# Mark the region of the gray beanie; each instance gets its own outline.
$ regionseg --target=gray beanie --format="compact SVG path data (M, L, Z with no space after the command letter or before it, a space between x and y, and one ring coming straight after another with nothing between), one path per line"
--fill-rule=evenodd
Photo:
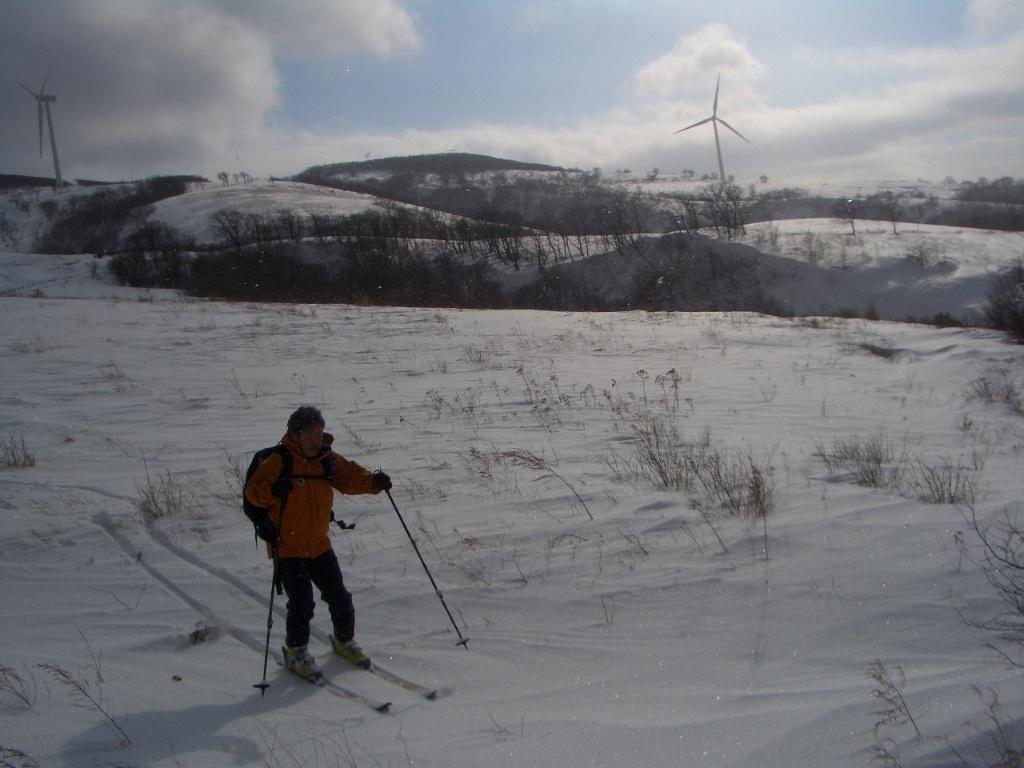
M311 427L325 428L325 421L319 409L311 405L304 405L299 408L289 417L287 427L289 433L295 435Z

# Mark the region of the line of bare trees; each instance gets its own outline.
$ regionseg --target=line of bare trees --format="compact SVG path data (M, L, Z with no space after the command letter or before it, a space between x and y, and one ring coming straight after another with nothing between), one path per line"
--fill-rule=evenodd
M495 261L516 270L533 263L542 272L547 266L590 256L597 252L637 250L644 235L650 232L645 209L637 200L624 196L613 205L596 209L580 206L569 209L559 226L554 231L525 226L521 217L508 211L482 210L477 217L470 218L390 203L355 214L346 215L313 211L304 216L283 208L272 214L248 213L223 208L212 216L219 241L237 254L249 248L264 249L273 244L298 244L307 239L314 241L325 255L336 255L355 261L371 253L400 258L414 253L479 262Z
M732 240L744 233L743 210L744 201L742 188L735 184L726 184L720 191L711 186L696 195L677 197L681 209L675 218L676 229L692 234L713 229L717 237Z

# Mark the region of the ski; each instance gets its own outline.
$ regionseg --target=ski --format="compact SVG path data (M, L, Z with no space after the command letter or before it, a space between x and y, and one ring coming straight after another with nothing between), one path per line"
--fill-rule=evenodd
M346 700L355 702L363 705L379 713L386 713L390 710L391 702L384 702L373 699L365 695L352 690L324 677L320 677L315 683L318 687L322 688L327 692Z
M335 650L335 654L348 666L371 673L385 681L430 700L434 700L439 694L438 689L428 687L412 681L376 664L361 654L359 658L360 663L349 658L336 650L334 636L329 639Z
M381 667L375 663L371 663L370 669L365 670L371 673L390 683L398 686L405 690L419 695L428 700L435 700L439 693L438 689L427 687L402 677L386 669Z
M391 706L391 702L380 701L328 679L321 673L318 677L306 678L296 675L298 679L304 680L340 698L363 705L379 713L387 713ZM276 662L284 669L283 659L274 654ZM258 683L256 687L263 687ZM270 684L265 684L268 688Z

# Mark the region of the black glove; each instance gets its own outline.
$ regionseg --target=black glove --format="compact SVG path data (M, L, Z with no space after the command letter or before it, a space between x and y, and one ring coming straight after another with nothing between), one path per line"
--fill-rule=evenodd
M273 545L277 544L279 540L278 532L274 525L270 522L268 518L264 517L256 527L256 532L259 538Z
M373 473L372 480L372 485L375 490L382 491L389 491L393 486L392 482L389 476L380 469L378 469Z
M289 480L285 478L280 478L275 481L271 487L271 493L274 497L282 500L287 497L291 490L291 484Z

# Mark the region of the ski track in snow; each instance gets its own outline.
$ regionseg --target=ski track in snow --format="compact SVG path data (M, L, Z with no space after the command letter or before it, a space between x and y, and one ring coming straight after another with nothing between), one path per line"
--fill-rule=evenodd
M151 526L147 528L148 539L173 559L169 563L157 565L153 561L160 560L159 554L136 538L130 537L108 514L101 512L93 519L120 548L125 555L136 563L164 589L198 614L208 627L219 633L223 632L262 657L266 648L266 639L257 636L227 619L231 612L238 613L238 602L249 602L249 615L257 611L262 600L265 612L270 598L269 590L262 596L255 588L223 569L211 565L172 541L166 533ZM283 627L286 613L283 606L284 596L278 596L274 603L275 627ZM314 638L319 640L325 656L329 656L329 633L313 628L311 632ZM220 607L214 608L209 600L199 600L187 589L190 582L195 586L195 592L202 591L210 595L211 599L222 598ZM209 589L210 578L221 581L234 598L232 606L227 606L223 590ZM282 655L277 649L279 644L272 643L269 653L280 669L284 664ZM328 686L327 692L346 698L343 691ZM346 676L346 687L350 688L351 675ZM367 675L361 675L367 683L373 679ZM343 672L359 672L342 667ZM199 571L199 578L195 579L195 571Z

